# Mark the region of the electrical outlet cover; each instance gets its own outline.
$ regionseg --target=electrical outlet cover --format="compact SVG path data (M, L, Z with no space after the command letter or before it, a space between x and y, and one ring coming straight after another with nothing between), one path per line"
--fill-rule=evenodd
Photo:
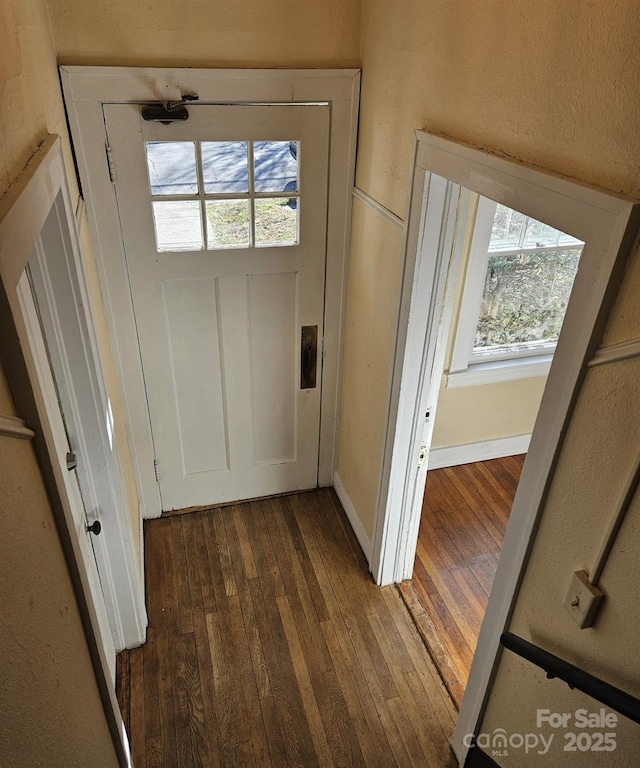
M589 583L587 571L582 570L574 573L564 602L565 607L581 629L591 627L604 597L604 593L596 586Z

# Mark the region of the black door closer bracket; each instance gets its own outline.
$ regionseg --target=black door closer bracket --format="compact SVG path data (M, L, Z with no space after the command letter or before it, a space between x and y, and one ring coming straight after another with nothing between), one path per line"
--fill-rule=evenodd
M175 121L186 121L189 117L189 113L185 106L187 103L197 101L199 98L197 94L184 94L179 102L160 102L143 105L141 109L141 116L146 121L160 122L166 126Z

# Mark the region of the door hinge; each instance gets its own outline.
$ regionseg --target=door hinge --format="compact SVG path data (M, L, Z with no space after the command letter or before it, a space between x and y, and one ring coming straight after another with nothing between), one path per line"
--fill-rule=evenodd
M157 459L154 459L154 469L156 481L158 482L160 481L160 477L159 464Z
M106 156L108 167L110 179L113 184L116 180L115 172L115 168L112 150L110 145L106 144L105 147Z

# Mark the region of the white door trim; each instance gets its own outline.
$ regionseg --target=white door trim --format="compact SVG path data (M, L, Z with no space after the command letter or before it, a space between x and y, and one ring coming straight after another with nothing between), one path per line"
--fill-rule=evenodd
M330 149L324 346L320 437L319 485L332 485L335 465L348 256L360 78L360 70L239 70L96 67L62 66L61 73L64 94L91 231L119 379L123 389L129 434L140 497L145 518L160 515L161 505L153 465L154 455L126 266L119 226L118 213L105 150L106 137L102 111L102 104L179 99L182 93L198 93L200 103L224 104L243 103L301 103L328 102L331 106Z
M373 548L372 570L378 584L396 582L412 576L420 508L406 488L417 459L421 443L420 423L428 389L424 370L416 371L415 358L423 359L429 343L442 346L443 332L435 336L428 323L416 324L415 308L429 306L440 289L438 281L446 280L447 269L434 269L433 259L424 259L424 247L438 255L437 245L455 222L457 212L451 207L436 226L422 228L430 213L441 213L430 191L442 181L491 198L577 236L586 243L519 486L453 740L453 749L462 764L468 750L463 741L465 734L474 733L482 718L491 679L499 654L499 636L508 623L527 560L527 555L554 471L563 436L588 362L595 352L626 261L637 235L640 218L640 202L581 184L424 132L416 132L411 197L405 237L405 271L398 321L397 343L389 406L389 418ZM420 499L424 492L424 478L413 486ZM443 371L434 365L433 376L439 384ZM445 311L441 328L447 328Z
M37 365L22 307L19 282L52 206L58 195L62 193L68 211L72 211L60 141L59 137L51 135L46 138L20 176L0 202L0 310L3 318L0 334L5 372L19 411L35 434L33 443L56 521L79 608L98 688L120 767L131 766L129 748L92 596L88 574L84 564L71 506L59 460L55 453L55 441L46 406L46 395L37 376Z

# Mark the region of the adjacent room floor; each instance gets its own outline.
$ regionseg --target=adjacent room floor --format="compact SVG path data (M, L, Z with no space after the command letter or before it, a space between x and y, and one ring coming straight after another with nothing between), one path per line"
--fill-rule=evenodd
M493 582L508 520L524 460L524 455L428 471L413 579L400 585L402 595L456 704L460 706L488 599Z
M137 768L197 766L304 766L455 766L448 742L457 712L395 586L378 589L371 580L363 555L332 490L321 490L233 506L161 518L145 523L147 601L150 621L147 644L118 656L118 695Z

